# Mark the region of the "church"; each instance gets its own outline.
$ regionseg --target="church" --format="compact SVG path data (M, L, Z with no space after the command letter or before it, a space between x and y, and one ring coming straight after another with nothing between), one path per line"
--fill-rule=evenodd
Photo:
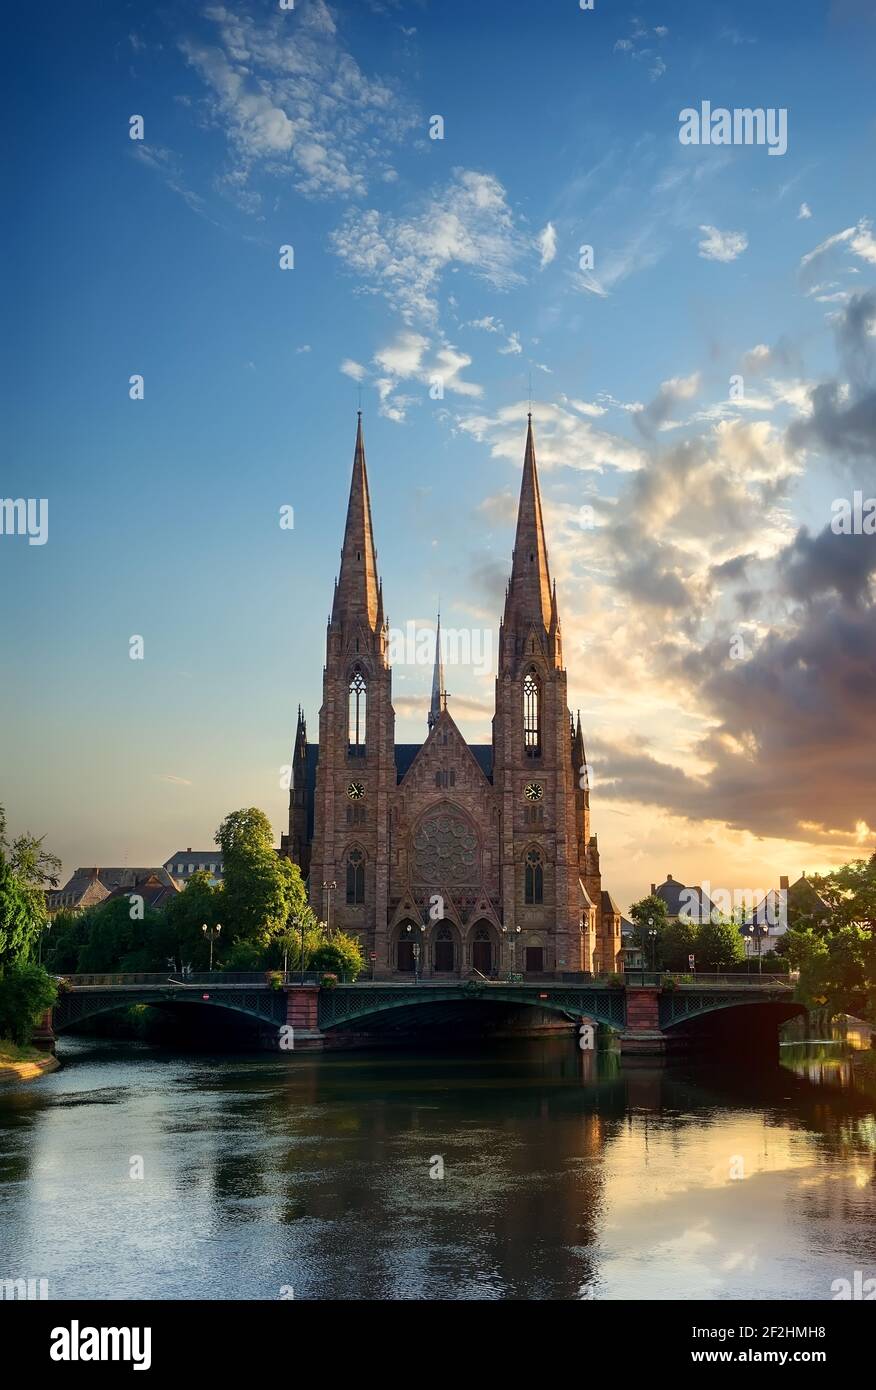
M359 939L376 979L489 978L512 971L532 977L563 972L611 972L620 967L621 913L602 886L597 838L591 831L588 775L581 725L569 712L556 588L550 577L531 416L527 432L514 547L499 636L492 743L468 745L447 708L439 633L430 703L423 708L425 740L422 744L396 744L388 629L377 563L360 411L341 559L328 625L318 743L308 742L303 711L299 710L293 757L288 830L280 849L300 866L316 915Z

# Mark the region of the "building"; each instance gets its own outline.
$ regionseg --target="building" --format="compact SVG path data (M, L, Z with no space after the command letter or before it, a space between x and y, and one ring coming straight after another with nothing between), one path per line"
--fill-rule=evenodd
M47 893L47 909L51 915L61 910L80 911L100 904L118 892L129 893L137 891L136 885L154 876L165 889L175 892L175 884L165 868L130 868L125 866L108 868L92 867L78 867L63 888Z
M359 937L378 978L404 977L417 968L425 977L491 975L501 971L614 971L620 959L620 911L602 888L597 837L591 833L589 787L581 724L569 711L557 595L551 584L531 418L527 432L514 550L500 629L491 744L467 745L453 718L443 682L440 646L437 642L431 701L424 709L424 743L396 745L387 623L377 563L360 411L340 566L328 624L318 745L308 742L304 715L300 708L294 746L288 832L280 848L302 867L314 911Z
M175 881L156 870L149 870L143 876L136 879L133 884L119 886L110 893L106 901L109 902L121 897L128 899L134 896L140 897L147 908L160 909L169 899L181 892Z
M210 881L214 885L222 882L224 876L222 856L218 849L206 851L195 851L191 847L178 851L163 865L165 871L184 887L194 872L205 871L210 874Z
M696 925L708 922L715 910L712 901L699 885L688 886L674 879L671 874L667 874L665 882L659 885L651 884L650 892L652 896L660 897L666 905L668 920L675 923L681 919Z
M791 885L788 876L780 876L779 890L771 889L745 919L740 929L745 941L747 953L755 955L771 950L773 942L785 934L788 928L803 920L818 922L830 917L830 908L804 873Z

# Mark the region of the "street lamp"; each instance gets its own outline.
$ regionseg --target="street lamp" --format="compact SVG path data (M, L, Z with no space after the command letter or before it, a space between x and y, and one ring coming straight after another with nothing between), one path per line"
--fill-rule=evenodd
M412 948L415 966L415 983L419 983L419 962L421 951L421 947L420 942L414 939ZM411 923L407 923L406 928L407 933L412 934L415 926ZM419 924L419 929L421 934L425 934L426 929L425 924Z
M656 945L658 933L657 929L653 925L654 918L648 918L649 928L648 933L651 943L651 952L652 972L656 972Z
M517 937L522 930L519 925L512 929L511 940L511 976L512 982L516 972L516 945ZM503 925L501 929L506 938L509 930L509 929Z
M328 894L327 901L328 902L326 923L328 936L331 937L331 923L332 893L336 890L337 886L336 881L324 881L322 885L323 889Z
M213 948L214 942L218 939L222 929L221 924L218 924L214 927L210 927L206 924L202 924L202 930L206 939L209 943L209 972L212 973L213 955Z

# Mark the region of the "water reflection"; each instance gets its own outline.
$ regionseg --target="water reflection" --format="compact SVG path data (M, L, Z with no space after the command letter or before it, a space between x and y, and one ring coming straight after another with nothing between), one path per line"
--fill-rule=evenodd
M831 1281L858 1268L876 1272L876 1102L860 1090L838 1049L784 1048L782 1067L747 1062L735 1068L624 1061L615 1054L581 1054L572 1039L499 1042L482 1051L271 1056L179 1056L144 1045L66 1041L67 1066L35 1086L0 1092L0 1244L11 1272L49 1277L53 1297L277 1298L282 1285L294 1286L296 1298L829 1298ZM132 1155L143 1157L145 1180L130 1178Z

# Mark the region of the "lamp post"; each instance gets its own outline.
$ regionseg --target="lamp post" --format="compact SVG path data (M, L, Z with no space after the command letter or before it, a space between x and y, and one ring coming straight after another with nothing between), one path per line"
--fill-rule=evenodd
M206 924L202 924L202 930L206 939L209 943L209 972L212 973L213 955L213 948L214 942L218 939L222 929L221 924L218 924L214 927L210 927Z
M651 944L651 952L652 972L656 972L656 945L658 933L657 929L653 925L653 918L649 918L649 927L648 934Z
M406 930L410 935L408 940L413 940L412 950L413 954L415 970L415 984L419 984L419 963L421 952L421 944L413 936L414 927L412 923L406 924ZM421 934L425 934L426 929L425 924L419 924L419 930Z
M323 889L327 894L327 912L326 923L328 936L331 937L331 921L332 899L332 893L336 890L337 886L336 881L324 881L322 885Z
M512 981L516 973L516 940L522 929L519 925L511 930L511 971L510 973ZM509 927L502 926L503 935L507 938Z

